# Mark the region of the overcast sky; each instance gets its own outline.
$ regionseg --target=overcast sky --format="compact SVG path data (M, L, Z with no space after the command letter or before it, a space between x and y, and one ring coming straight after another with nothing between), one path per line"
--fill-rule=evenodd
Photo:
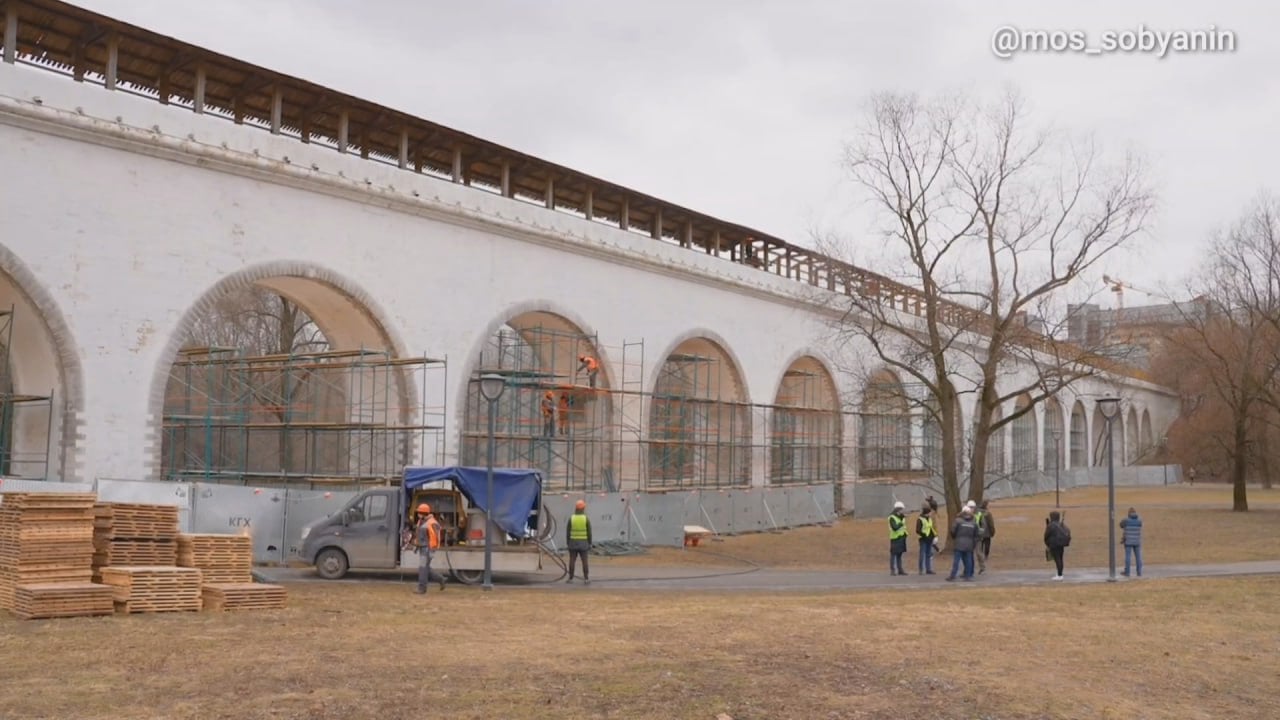
M406 0L76 0L81 6L242 59L366 98L801 244L816 226L860 238L867 234L840 166L841 150L870 94L880 91L968 91L992 97L1010 82L1024 94L1038 120L1072 132L1093 132L1109 151L1139 150L1149 162L1161 202L1145 251L1117 258L1104 269L1136 285L1153 287L1192 268L1208 235L1233 219L1260 190L1278 190L1271 176L1280 165L1280 41L1280 12L1261 2L1148 2L1078 1L1074 3L792 0L649 0L638 2L567 0L458 0L450 3ZM991 49L992 32L1005 24L1027 29L1087 31L1095 44L1105 30L1199 30L1212 26L1237 34L1234 54L1039 54L997 59ZM1148 298L1130 293L1127 304L1141 304Z

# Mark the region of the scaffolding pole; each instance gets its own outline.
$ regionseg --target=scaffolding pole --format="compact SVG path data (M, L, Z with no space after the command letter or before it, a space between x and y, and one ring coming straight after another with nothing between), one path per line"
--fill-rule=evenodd
M45 394L33 394L22 391L14 377L12 359L16 307L12 305L6 310L0 310L0 408L0 476L43 480L48 478L52 436L54 389Z

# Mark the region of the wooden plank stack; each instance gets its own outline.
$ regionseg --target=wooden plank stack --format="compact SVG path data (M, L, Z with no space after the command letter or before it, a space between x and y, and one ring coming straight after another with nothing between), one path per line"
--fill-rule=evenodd
M280 609L286 606L286 590L281 586L252 582L252 537L245 535L198 534L180 534L178 538L178 565L200 569L204 578L203 595L205 610L267 609Z
M16 592L20 586L53 583L88 583L92 577L93 539L93 504L96 496L91 493L13 493L5 495L0 505L0 608L15 609ZM32 609L35 596L48 597L37 590L35 595L26 594L27 610Z
M102 583L111 587L115 610L125 613L186 611L198 611L202 609L201 573L199 569L167 566L137 567L109 567L101 567Z
M98 502L94 507L94 581L100 581L102 567L141 566L177 566L177 538L179 531L179 519L177 506L125 503Z
M16 587L13 611L18 617L25 619L36 619L101 615L110 615L114 613L113 594L111 586L85 582L81 583L47 583L21 584Z
M286 606L287 595L284 587L277 585L254 583L216 583L214 584L205 584L202 591L203 595L204 609L216 611L229 610L280 609Z

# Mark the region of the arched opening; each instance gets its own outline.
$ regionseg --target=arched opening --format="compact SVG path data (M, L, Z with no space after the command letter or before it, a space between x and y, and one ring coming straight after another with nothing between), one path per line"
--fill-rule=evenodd
M988 439L986 461L986 473L988 477L1003 475L1006 471L1005 449L1006 445L1005 440L1007 426L1003 426L992 432ZM1003 411L997 407L992 412L991 422L993 426L1003 419Z
M479 376L491 373L503 375L508 383L495 405L495 465L541 469L546 490L617 490L621 487L614 461L618 436L613 411L612 376L597 339L561 315L545 311L531 311L514 316L489 336L474 363L466 394L460 455L463 465L482 466L487 462L488 402L480 392ZM596 370L594 378L581 357L594 360Z
M1035 471L1038 467L1038 441L1037 423L1030 396L1025 394L1017 398L1015 405L1015 412L1024 412L1013 420L1011 424L1012 448L1012 472L1022 472Z
M770 483L823 483L834 482L840 478L842 426L838 393L834 380L824 365L814 357L806 356L795 360L785 372L778 389L770 415Z
M74 348L68 346L70 333L53 303L28 270L4 248L0 248L0 341L0 476L29 479L77 480L74 459L76 436L74 418L83 396L78 362Z
M1140 446L1140 454L1144 457L1153 450L1155 446L1149 409L1144 409L1141 418Z
M360 292L333 273L309 268L261 266L231 276L205 294L181 322L163 387L160 474L164 479L247 484L357 485L398 480L405 465L438 462L443 452L444 361L403 356Z
M1082 402L1078 400L1073 404L1070 432L1070 468L1088 467L1088 436L1086 411Z
M1065 456L1064 436L1063 429L1064 420L1062 407L1057 398L1051 397L1045 400L1044 407L1044 431L1042 439L1043 453L1043 467L1046 472L1052 472L1061 467Z
M1135 409L1131 406L1126 416L1125 429L1125 443L1124 464L1129 465L1133 464L1137 461L1139 449L1138 445L1139 429L1138 417Z
M1094 440L1093 446L1094 466L1106 467L1108 455L1108 424L1099 407L1095 404L1092 421ZM1115 448L1114 461L1117 466L1123 465L1125 461L1124 450L1124 439L1125 427L1123 413L1117 413L1116 417L1112 419L1111 440L1119 447Z
M871 375L864 389L861 406L859 440L860 475L864 477L911 471L911 422L910 403L905 388L896 375L885 368Z
M706 337L695 337L680 343L665 359L659 369L650 403L648 437L648 484L655 487L718 486L747 485L751 480L751 413L739 371L726 349Z

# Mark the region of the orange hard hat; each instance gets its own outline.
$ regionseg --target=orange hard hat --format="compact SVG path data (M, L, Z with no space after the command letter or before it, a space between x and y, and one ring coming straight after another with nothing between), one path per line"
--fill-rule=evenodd
M431 509L430 504L423 503L418 506L417 510L419 514L430 513Z
M550 390L545 391L545 397L549 399L554 397L554 392Z
M575 509L581 510L586 508L586 504L584 500L578 500L575 505Z

